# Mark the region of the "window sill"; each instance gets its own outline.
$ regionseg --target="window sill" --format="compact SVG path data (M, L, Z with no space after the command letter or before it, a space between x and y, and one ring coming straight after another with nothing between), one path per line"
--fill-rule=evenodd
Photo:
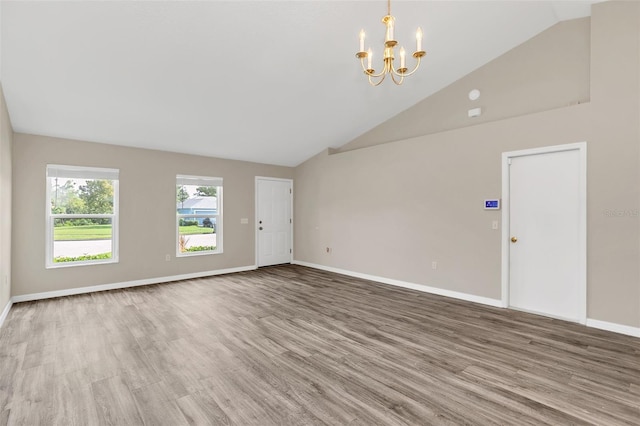
M110 264L114 264L119 263L119 259L108 259L110 260L98 261L86 261L66 262L54 263L46 265L46 269L53 269L74 267L85 266L99 265Z
M216 251L208 251L196 252L178 253L176 254L176 258L185 258L197 256L202 256L211 255L222 254L223 252L222 250Z

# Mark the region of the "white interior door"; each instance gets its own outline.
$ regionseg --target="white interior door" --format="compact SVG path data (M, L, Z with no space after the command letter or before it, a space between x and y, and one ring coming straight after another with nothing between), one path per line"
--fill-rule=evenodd
M292 180L256 178L257 194L257 263L258 267L287 263L291 263L292 257Z
M578 322L586 321L586 278L584 261L586 228L584 219L586 178L583 152L578 149L550 152L540 152L535 154L509 157L508 165L508 219L509 229L508 238L509 274L508 305L513 308Z

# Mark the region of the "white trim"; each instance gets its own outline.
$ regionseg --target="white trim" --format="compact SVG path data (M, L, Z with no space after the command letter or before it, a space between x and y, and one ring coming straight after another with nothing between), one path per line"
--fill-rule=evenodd
M188 175L176 174L176 186L223 186L223 177L211 177Z
M592 319L587 319L586 324L589 327L595 328L608 331L627 335L640 338L640 327L635 327L629 326L608 322Z
M580 157L580 187L579 248L579 258L580 310L579 317L576 321L585 325L587 321L587 280L586 276L587 262L587 223L586 219L587 209L587 142L582 142L522 150L502 153L502 218L501 283L502 287L501 296L501 307L509 307L509 267L510 261L509 257L510 203L510 191L509 184L510 180L509 167L511 158L567 151L578 150Z
M506 308L516 311L532 314L549 318L556 319L568 322L576 323L577 324L581 324L578 319L565 317L557 315L554 315L534 310L519 308L521 307L511 307L509 306Z
M14 301L13 302L13 298L10 298L7 303L2 313L1 315L0 313L0 328L1 328L8 315Z
M80 179L85 180L119 180L119 169L98 167L65 165L53 164L47 164L46 172L48 178Z
M23 302L74 295L110 290L126 288L184 280L233 273L249 271L257 269L254 265L200 272L170 276L138 280L116 283L76 288L38 293L15 296L11 299L13 303Z
M285 178L278 178L259 176L255 176L254 185L254 194L255 212L254 217L255 245L255 264L259 266L259 256L258 233L258 180L267 180L285 182L289 182L291 191L290 204L291 224L290 247L291 251L290 256L290 263L294 263L293 257L294 241L294 209L293 196L294 198L293 189L294 183L293 179Z
M502 224L501 235L501 306L506 309L509 304L509 275L510 271L509 266L509 243L508 238L510 231L510 217L509 213L510 199L510 185L509 187L510 177L509 170L510 158L503 153L502 156L502 207L501 220Z
M368 280L375 281L381 283L419 291L448 297L467 301L495 307L502 307L502 303L500 299L495 299L459 292L414 283L366 274L317 264L294 260L293 264L312 268Z

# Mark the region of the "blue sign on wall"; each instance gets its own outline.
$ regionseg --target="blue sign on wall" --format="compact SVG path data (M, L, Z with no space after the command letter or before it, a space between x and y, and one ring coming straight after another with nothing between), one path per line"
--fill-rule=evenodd
M484 209L491 210L499 210L500 208L500 200L498 199L488 199L484 201L485 204Z

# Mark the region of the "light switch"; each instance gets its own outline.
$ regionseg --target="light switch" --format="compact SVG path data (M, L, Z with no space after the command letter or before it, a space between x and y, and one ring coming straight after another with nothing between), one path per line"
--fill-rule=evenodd
M493 230L497 230L499 225L499 222L496 220L495 219L492 223L492 228Z
M247 224L249 223L248 218L241 218L240 223L243 224Z

